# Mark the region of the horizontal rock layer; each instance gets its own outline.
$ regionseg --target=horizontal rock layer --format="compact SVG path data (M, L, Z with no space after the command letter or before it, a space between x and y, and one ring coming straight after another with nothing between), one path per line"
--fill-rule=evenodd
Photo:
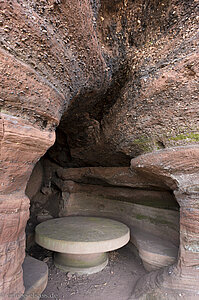
M65 201L65 205L62 206L60 212L60 216L80 215L91 216L103 216L110 217L123 222L131 229L131 242L138 248L140 256L148 270L152 270L158 268L171 264L176 260L178 251L179 239L179 234L178 230L179 224L179 213L170 210L155 208L123 201L122 202L115 199L111 199L107 196L103 197L96 194L82 192L69 194Z
M57 171L57 175L63 180L69 180L74 181L79 183L104 185L126 187L145 189L166 189L167 187L161 182L155 182L149 178L145 178L134 172L128 167L85 167L83 168L59 168Z
M98 196L115 200L125 201L154 207L165 208L177 210L178 208L176 201L173 195L166 191L153 191L147 190L135 189L120 187L116 187L114 186L110 187L97 185L83 184L78 184L72 181L62 181L57 179L53 179L53 183L64 193L61 194L80 193L84 193L92 195L93 197Z

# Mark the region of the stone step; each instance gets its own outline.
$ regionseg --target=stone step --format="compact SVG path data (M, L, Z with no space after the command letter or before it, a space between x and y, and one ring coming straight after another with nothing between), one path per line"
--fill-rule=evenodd
M178 252L178 247L171 242L165 238L161 238L154 235L149 232L143 231L140 229L135 227L131 227L131 242L135 245L139 252L139 256L141 257L144 266L147 271L151 271L166 266L173 264L177 258Z
M33 300L31 299L37 300L40 298L41 294L44 290L46 287L48 280L48 268L47 264L41 261L29 256L26 256L22 266L23 268L23 277L25 289L25 292L21 299L29 300Z

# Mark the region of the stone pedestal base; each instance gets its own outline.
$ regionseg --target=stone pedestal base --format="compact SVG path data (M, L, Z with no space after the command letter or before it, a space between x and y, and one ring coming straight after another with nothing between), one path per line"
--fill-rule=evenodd
M54 260L55 266L62 270L66 272L76 273L81 275L82 274L91 274L96 273L104 269L105 267L108 263L108 256L106 253L86 254L73 254L59 253L55 253L54 258Z
M70 272L80 274L89 274L96 273L102 270L108 264L107 252L120 248L129 242L130 234L130 230L125 224L111 219L95 217L73 216L49 220L38 225L35 230L35 241L41 246L51 250L55 251L54 261L56 266L66 272Z

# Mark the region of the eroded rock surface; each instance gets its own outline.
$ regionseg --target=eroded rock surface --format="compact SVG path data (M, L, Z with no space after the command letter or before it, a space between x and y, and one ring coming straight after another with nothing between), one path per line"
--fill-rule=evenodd
M58 214L60 191L50 184L59 166L72 168L101 166L112 167L129 167L130 159L154 150L176 146L193 145L193 150L176 150L183 162L167 173L167 159L170 164L176 166L178 155L172 156L173 152L169 152L165 160L160 151L160 162L153 168L153 156L148 156L142 169L140 160L135 161L137 173L129 186L136 185L138 179L142 187L153 189L175 190L176 197L181 207L181 235L180 258L171 278L175 295L175 285L188 291L198 292L196 281L198 272L193 263L198 264L197 248L195 242L186 242L190 239L198 242L197 224L198 182L196 165L198 154L196 146L199 142L198 129L198 93L197 89L198 71L197 35L198 21L197 11L198 1L191 0L153 1L140 0L135 1L55 0L32 1L26 0L0 1L0 31L1 35L0 54L0 94L1 122L0 126L2 171L1 188L2 227L1 238L1 262L2 268L0 290L4 300L11 293L23 293L22 271L21 266L24 256L24 230L28 215L29 200L25 195L25 187L34 166L39 159L55 141L54 130L60 124L57 133L57 141L44 158L43 166L47 163L54 164L54 172L44 166L44 176L35 205L43 206L43 212L55 217L49 212L48 201L52 202L54 195L59 199L53 208L54 214ZM116 180L111 173L103 177L106 184L118 186L120 179L125 186L125 177ZM195 154L192 164L193 173L189 173L183 164ZM80 177L73 185L76 190L82 190L84 182ZM111 187L103 187L103 193L111 195ZM92 180L102 180L101 175L91 174ZM189 277L190 287L185 286ZM94 187L88 187L93 191L98 189Z
M0 262L1 266L0 295L1 299L19 298L24 293L23 282L22 265L25 254L25 228L29 215L29 200L25 193L26 184L34 166L38 159L44 154L48 147L54 143L55 134L46 130L40 130L36 128L29 122L21 118L1 113L1 137L2 135L1 144L1 180L0 201L1 217L0 224L1 228L0 243Z
M66 115L68 121L63 121L62 129L67 135L71 156L91 165L102 165L107 166L128 165L128 159L143 153L158 149L166 148L174 146L198 143L198 57L197 48L198 44L197 33L197 18L195 14L196 1L143 1L130 2L126 1L124 5L119 0L115 7L109 7L106 0L99 11L98 35L108 56L117 57L118 51L123 56L127 65L122 79L117 73L113 89L108 89L106 94L96 103L97 95L91 95L87 101L75 102L70 105Z
M175 182L174 192L177 200L180 205L180 244L177 264L169 268L166 268L161 271L150 274L145 279L145 283L138 281L132 299L136 298L145 299L146 293L157 298L159 294L160 299L171 299L179 296L179 295L185 299L198 299L199 268L198 270L199 259L198 238L199 234L198 223L198 200L199 170L198 160L199 154L199 146L191 146L171 148L167 150L162 150L152 153L140 156L132 160L131 165L134 170L145 173L152 174L162 179L166 183Z

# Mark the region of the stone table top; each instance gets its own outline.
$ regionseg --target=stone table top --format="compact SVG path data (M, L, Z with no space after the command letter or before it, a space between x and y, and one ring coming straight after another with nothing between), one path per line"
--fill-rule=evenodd
M63 253L80 254L98 253L111 251L119 248L125 245L129 241L130 235L130 230L125 224L111 219L95 217L71 216L68 217L60 218L49 220L37 225L35 232L35 239L37 243L47 249Z

